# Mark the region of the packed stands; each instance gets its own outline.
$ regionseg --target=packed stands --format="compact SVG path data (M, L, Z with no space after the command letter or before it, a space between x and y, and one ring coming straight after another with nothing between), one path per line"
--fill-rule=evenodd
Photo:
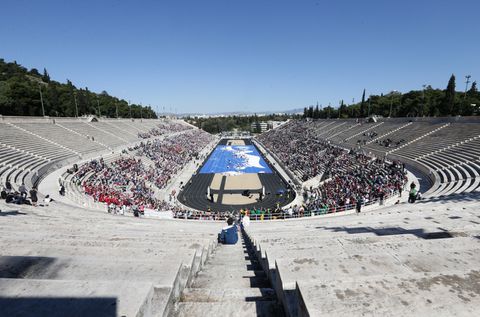
M190 129L190 126L169 120L142 120L140 125L138 120L92 120L88 118L34 118L12 117L1 117L0 124L0 180L3 185L8 180L17 186L24 183L30 188L37 185L43 176L49 172L67 164L100 154L144 140L137 135L144 133L148 133L151 129L159 127L163 129L170 127L177 132L182 129Z
M145 208L156 210L167 210L178 211L175 207L169 205L155 194L155 189L163 189L167 184L187 162L198 157L198 151L212 141L212 136L200 130L189 130L184 133L172 135L164 138L146 142L142 142L130 149L132 156L118 158L110 162L106 162L102 159L94 160L80 166L71 178L79 179L85 193L93 197L94 201L122 207L138 206L141 211ZM147 166L142 162L142 157L147 157L155 165Z
M360 120L307 120L292 121L283 126L260 135L257 139L265 146L298 177L300 183L325 172L325 149L331 146L362 151L372 157L386 158L391 161L401 161L430 183L424 182L427 186L421 189L427 194L435 196L474 191L479 189L479 168L480 151L477 145L480 137L480 123L477 118L468 118L410 119L376 119L371 122Z
M480 187L480 126L476 120L467 118L409 119L380 119L369 122L362 120L293 120L258 137L258 141L297 179L299 184L315 179L314 185L305 186L302 194L305 198L302 205L293 206L294 213L299 214L302 208L308 212L338 211L351 207L359 200L366 204L395 195L407 185L405 175L398 174L405 166L423 180L421 191L427 196L436 196L475 191ZM147 183L142 187L152 195L162 189L188 160L196 157L196 151L208 142L208 136L186 124L169 120L143 120L142 124L129 120L99 120L58 118L54 119L4 118L0 121L0 182L8 180L16 186L23 183L32 188L45 174L66 164L109 153L114 149L129 148L129 154L142 160L135 162L146 176ZM174 212L177 218L214 218L217 216L198 215L198 211L189 211L179 208ZM263 212L266 218L282 217L275 209ZM190 142L193 133L199 133L200 142ZM147 205L165 208L161 201Z

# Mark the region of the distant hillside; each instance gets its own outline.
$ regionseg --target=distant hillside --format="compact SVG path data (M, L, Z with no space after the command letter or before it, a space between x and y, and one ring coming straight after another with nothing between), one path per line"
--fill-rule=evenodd
M111 96L105 91L98 94L90 91L86 88L78 88L69 80L64 84L51 79L46 69L41 74L35 67L29 70L15 62L6 62L0 58L0 114L18 116L43 116L41 97L43 100L45 115L50 116L71 117L87 115L99 115L108 117L137 118L156 118L156 114L151 108L133 104L129 107L127 101Z

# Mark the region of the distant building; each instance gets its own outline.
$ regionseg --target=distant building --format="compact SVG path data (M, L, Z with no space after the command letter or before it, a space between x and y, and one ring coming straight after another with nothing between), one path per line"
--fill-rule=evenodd
M262 133L269 130L269 127L267 122L255 122L251 124L251 131L255 133Z
M267 122L268 126L268 130L277 128L282 125L286 123L286 121L273 121L271 120Z
M274 129L282 125L283 124L287 122L285 121L269 121L265 122L264 121L260 122L255 122L251 124L251 131L255 133L262 133L272 129Z

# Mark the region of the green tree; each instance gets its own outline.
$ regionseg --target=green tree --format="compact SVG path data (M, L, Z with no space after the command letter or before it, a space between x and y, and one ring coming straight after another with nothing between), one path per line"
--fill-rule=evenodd
M473 82L470 89L468 90L467 94L470 95L474 96L474 95L478 93L477 85L476 81L473 81Z
M309 118L313 118L314 116L314 110L313 106L310 106L308 110L308 116Z
M365 91L366 93L365 88L363 91L362 98L360 106L360 117L365 117Z
M445 96L442 105L441 114L444 115L453 115L453 111L455 107L455 78L454 74L452 74L448 82L448 84L445 91Z
M50 82L50 77L48 73L46 68L44 68L42 79L43 82L48 83Z
M89 115L98 113L98 108L93 100L99 98L102 102L101 109L103 114L109 116L116 116L116 107L118 104L120 116L124 117L129 116L128 106L125 100L120 100L110 95L104 90L99 95L89 91L88 88L82 89L77 89L69 79L66 84L51 80L46 68L43 69L43 76L34 68L29 71L25 68L15 62L9 63L0 58L0 114L5 115L33 115L37 116L42 114L38 88L38 84L43 82L42 89L44 96L44 102L46 114L53 116L74 116L76 112L74 97L77 93L79 109L79 115L85 114ZM143 107L143 112L146 118L156 118L155 112L149 107Z
M316 119L320 118L320 112L318 104L317 104L314 110L313 114L313 118Z

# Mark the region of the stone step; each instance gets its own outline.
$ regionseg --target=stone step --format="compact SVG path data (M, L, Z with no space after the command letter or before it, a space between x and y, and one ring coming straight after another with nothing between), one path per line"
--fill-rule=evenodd
M261 270L246 270L246 268L238 269L227 269L229 268L224 269L220 268L217 270L213 270L208 267L197 274L197 278L209 278L214 279L223 278L223 277L232 279L235 278L245 278L250 277L265 278L266 276L265 272Z
M46 254L56 257L94 257L105 258L106 254L112 258L136 258L140 260L159 261L172 256L173 254L177 254L181 246L177 246L176 252L173 250L163 250L159 247L151 248L146 247L136 248L134 246L122 248L118 247L106 248L99 246L65 246L45 245L40 242L32 242L13 245L5 245L2 251L2 255L35 256L42 256ZM194 249L184 250L180 257L186 261L193 258L192 257L195 251Z
M188 240L180 239L171 239L167 238L162 241L132 241L125 238L113 238L108 240L100 238L96 239L94 237L90 239L75 239L75 237L52 239L47 237L35 236L26 238L24 237L17 237L15 235L5 236L0 233L0 237L4 243L16 244L19 245L24 244L29 245L37 243L44 246L67 247L100 247L106 249L123 249L132 248L158 250L163 250L170 247L169 245L165 246L165 242L178 247L187 248L193 250L198 249L203 245L207 245L208 241L207 239L203 240L193 239Z
M16 279L0 278L0 316L16 316L20 317L41 316L52 316L56 317L65 316L79 317L84 316L137 316L144 308L145 300L151 295L152 289L151 283L143 283L131 281L108 281L64 280L58 281L54 280Z
M253 316L260 316L264 317L275 316L284 316L283 309L278 305L276 301L260 301L256 302L234 302L230 304L223 302L220 303L216 302L192 302L178 303L177 308L173 314L175 317L198 316L230 316L234 317Z
M175 275L182 262L180 258L165 260L161 262L142 262L107 258L93 260L88 258L83 259L77 258L38 257L24 256L2 256L0 258L0 278L26 279L49 280L70 280L113 281L118 280L120 276L123 281L131 281L155 283L163 282L167 285L173 284ZM159 271L159 265L163 268Z
M272 301L276 299L275 292L272 288L238 288L218 289L196 288L185 289L180 299L181 302L219 302L242 301L248 302L265 301Z
M241 271L236 274L205 274L204 272L200 272L197 276L193 284L193 288L209 288L213 289L218 288L218 289L233 288L266 288L270 287L269 281L267 279L264 272L258 276L247 271Z
M249 262L241 263L228 263L228 262L212 264L207 262L205 268L202 270L207 273L225 272L240 271L260 271L261 267L257 264L247 263Z

